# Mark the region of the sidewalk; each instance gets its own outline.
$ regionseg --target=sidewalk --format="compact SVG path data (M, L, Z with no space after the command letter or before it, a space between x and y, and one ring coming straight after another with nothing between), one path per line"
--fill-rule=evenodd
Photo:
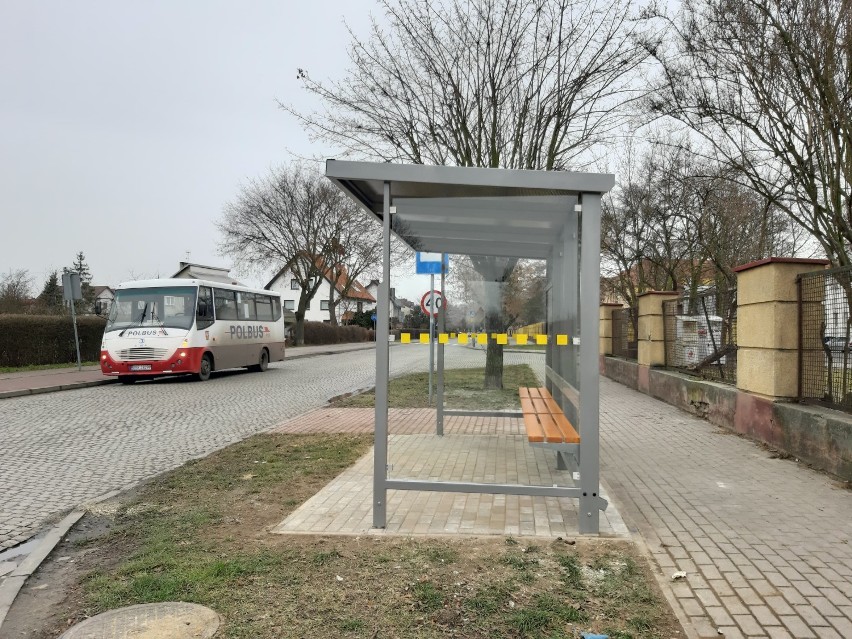
M7 373L0 373L0 399L19 396L74 389L116 383L116 378L103 376L99 366L83 366L81 371L74 367ZM286 350L286 360L361 350L371 349L376 346L374 342L292 347Z
M670 583L675 603L701 638L842 639L852 638L852 491L839 482L790 460L782 459L757 444L603 377L601 381L601 476L626 523L642 536L665 580ZM675 571L686 571L686 579L671 582Z

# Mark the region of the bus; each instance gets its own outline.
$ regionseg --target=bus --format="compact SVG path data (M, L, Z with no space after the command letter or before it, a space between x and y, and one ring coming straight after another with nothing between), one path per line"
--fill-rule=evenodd
M158 279L122 283L116 289L102 340L100 365L104 375L117 377L120 382L130 384L144 377L184 374L192 374L202 381L208 380L213 371L243 367L256 371L265 371L270 362L283 361L285 353L285 326L280 293L197 279Z

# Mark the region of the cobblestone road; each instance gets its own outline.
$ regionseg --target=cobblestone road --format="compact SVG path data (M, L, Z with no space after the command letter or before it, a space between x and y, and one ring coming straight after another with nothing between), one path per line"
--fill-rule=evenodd
M266 373L225 372L202 384L185 379L165 379L128 386L114 385L0 400L0 549L22 542L53 516L110 491L119 489L272 427L285 420L325 404L330 397L373 386L375 378L375 351L369 350L286 361L272 365ZM428 368L428 347L412 345L391 348L392 375ZM483 365L484 352L456 346L448 348L448 367ZM527 360L543 363L543 355L506 353L506 364Z

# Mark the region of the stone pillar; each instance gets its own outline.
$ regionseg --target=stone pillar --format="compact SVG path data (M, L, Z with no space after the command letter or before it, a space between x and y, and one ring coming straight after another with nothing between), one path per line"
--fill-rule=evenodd
M796 275L823 268L828 264L827 260L787 258L769 258L742 265L733 269L737 274L737 387L741 390L765 396L772 399L793 398L798 397L798 346L799 322ZM823 312L821 302L811 302L806 312Z
M599 313L600 322L599 349L600 356L612 355L613 351L612 332L612 311L623 307L621 303L601 303Z
M665 352L663 306L664 301L675 298L681 294L677 291L648 291L638 296L638 333L637 337L638 347L637 361L640 366L650 367L655 366L661 366L665 364Z
M650 394L650 368L654 366L661 366L665 364L665 346L663 302L667 300L676 298L681 294L677 291L648 291L638 296L637 321L638 328L637 341L637 389L642 392Z

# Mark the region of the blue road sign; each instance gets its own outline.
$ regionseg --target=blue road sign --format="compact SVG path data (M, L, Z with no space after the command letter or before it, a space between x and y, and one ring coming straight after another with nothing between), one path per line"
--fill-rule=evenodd
M440 275L441 269L442 254L438 253L416 252L416 274L433 274ZM449 258L448 254L443 254L443 261L446 273L449 269Z
M377 320L377 316L375 313L371 315L371 321L375 322Z

